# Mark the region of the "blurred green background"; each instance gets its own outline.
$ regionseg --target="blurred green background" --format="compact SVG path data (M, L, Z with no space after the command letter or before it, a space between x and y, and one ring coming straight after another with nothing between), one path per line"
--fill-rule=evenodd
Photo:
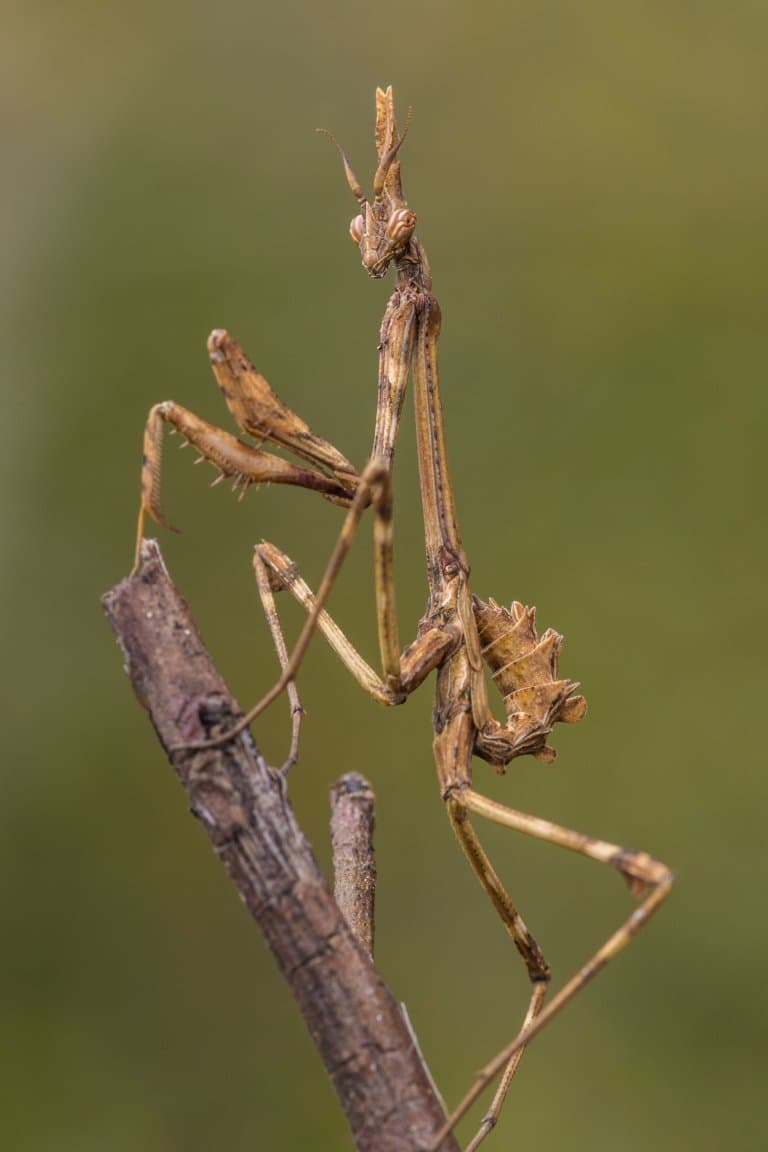
M557 733L558 762L517 761L503 780L478 763L477 786L505 802L652 852L678 870L678 888L651 928L533 1046L489 1149L762 1149L766 1045L765 764L763 727L765 362L767 8L763 3L401 3L73 3L4 3L0 67L4 172L2 187L3 674L2 869L2 1148L35 1152L344 1149L351 1141L322 1068L270 957L205 840L132 695L97 598L131 567L143 421L151 403L170 397L229 428L204 352L209 329L229 327L286 401L360 465L374 426L377 327L390 287L367 280L346 230L355 209L334 150L314 129L333 128L365 181L371 180L374 85L394 83L400 109L416 109L402 168L443 309L442 381L460 521L478 593L538 604L540 622L566 634L563 672L581 681L591 707L585 724ZM317 641L300 678L309 717L290 796L323 864L328 864L327 788L342 770L364 770L378 792L378 962L396 995L406 1002L431 1068L449 1103L517 1026L528 991L521 964L455 846L438 797L430 753L430 685L398 711L374 706ZM340 511L301 490L252 490L240 506L185 454L166 454L165 507L184 535L161 537L166 559L241 702L253 702L275 674L249 564L254 541L274 538L316 582L340 524ZM579 965L631 906L618 878L561 851L488 827L488 846L560 981ZM403 642L411 638L426 598L410 407L397 463L397 568ZM369 530L364 531L331 608L370 658L376 654ZM288 746L287 709L275 706L256 733L275 762Z

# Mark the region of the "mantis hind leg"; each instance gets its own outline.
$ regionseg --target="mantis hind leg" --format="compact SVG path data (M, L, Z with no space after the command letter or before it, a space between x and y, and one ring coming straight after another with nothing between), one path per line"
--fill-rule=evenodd
M530 1011L520 1031L478 1074L474 1083L448 1120L432 1147L435 1152L444 1138L501 1070L505 1069L501 1085L476 1136L465 1151L472 1152L495 1124L505 1094L502 1090L508 1069L538 1032L616 955L621 952L658 909L669 893L674 877L670 869L644 852L634 851L585 835L543 819L507 807L485 797L470 788L460 790L453 803L465 822L467 812L474 812L506 827L577 852L599 862L611 865L621 873L640 902L634 911L604 942L548 1003L531 1017Z
M550 980L550 969L538 945L505 889L469 821L467 808L462 804L460 793L449 793L446 799L447 813L462 850L501 919L525 964L531 984L531 995L521 1031L525 1032L540 1016ZM520 1045L510 1056L491 1104L475 1136L464 1152L473 1152L495 1125L510 1086L524 1052L524 1045ZM474 1100L474 1095L472 1100L452 1115L434 1145L435 1150Z

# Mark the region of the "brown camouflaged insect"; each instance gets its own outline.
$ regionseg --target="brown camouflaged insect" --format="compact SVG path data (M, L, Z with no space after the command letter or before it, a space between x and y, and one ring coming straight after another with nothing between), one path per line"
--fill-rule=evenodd
M361 209L349 229L368 273L379 280L393 263L397 282L381 325L377 415L371 458L362 473L280 401L226 332L216 330L208 340L212 365L224 397L239 427L256 439L286 447L310 466L303 469L217 429L170 401L153 407L146 427L136 565L146 513L164 525L159 496L162 421L172 425L243 492L253 482L281 482L308 488L349 509L338 541L315 597L286 555L266 541L256 547L254 562L257 582L283 670L272 690L222 738L183 747L204 748L232 738L288 688L293 716L293 734L287 766L296 760L301 716L294 680L311 635L318 628L361 686L384 705L401 704L434 670L436 674L433 748L441 794L458 841L524 961L532 987L524 1022L512 1040L484 1067L437 1137L433 1152L484 1089L501 1073L493 1100L466 1152L473 1152L496 1123L513 1076L527 1044L645 924L668 895L673 877L669 869L643 852L630 851L499 804L473 789L472 760L475 754L501 772L513 758L528 754L548 762L556 755L546 742L555 723L581 720L587 707L574 682L559 677L558 658L563 638L550 628L538 636L534 610L514 601L509 610L470 594L468 565L459 534L447 464L437 362L441 318L424 249L415 237L416 217L403 200L398 154L406 133L397 133L392 90L376 91L376 143L378 163L369 202L341 149L347 181ZM472 813L617 868L639 900L637 908L545 1006L550 969L485 852L469 819ZM395 445L407 380L413 383L429 592L428 606L413 643L400 652L393 577L391 474ZM376 595L382 675L369 666L323 608L367 504L374 507ZM309 614L289 659L272 595L287 588ZM506 718L502 724L490 713L483 663L503 696Z

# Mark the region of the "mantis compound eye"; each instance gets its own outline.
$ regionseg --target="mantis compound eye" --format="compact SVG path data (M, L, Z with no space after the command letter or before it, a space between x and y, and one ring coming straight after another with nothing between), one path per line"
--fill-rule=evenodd
M351 220L349 231L351 239L357 244L359 245L362 239L364 225L364 221L361 213Z
M415 229L417 219L415 214L407 208L399 208L394 211L388 221L386 232L388 239L399 248L407 243Z

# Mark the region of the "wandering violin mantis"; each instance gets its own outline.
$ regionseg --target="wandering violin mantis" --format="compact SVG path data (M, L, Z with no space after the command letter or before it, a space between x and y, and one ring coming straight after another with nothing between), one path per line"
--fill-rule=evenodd
M547 762L556 754L546 741L555 723L580 721L587 707L575 683L558 675L561 636L551 628L538 635L534 610L514 600L509 609L471 594L467 561L459 533L447 462L437 358L441 319L425 250L415 236L416 218L402 195L399 154L408 128L398 135L391 88L377 91L375 137L378 160L369 201L340 147L347 182L360 208L349 229L369 276L380 280L393 265L396 282L381 323L376 423L370 460L360 473L334 446L317 435L279 399L227 332L215 330L209 338L210 363L237 426L260 443L257 447L207 423L170 400L152 407L146 426L136 563L138 567L145 515L167 525L159 501L162 424L169 423L209 461L242 492L255 482L287 483L309 489L348 509L342 530L315 596L292 563L274 544L263 542L254 550L256 580L283 671L271 691L221 738L186 746L200 748L233 738L286 689L290 695L293 729L288 765L296 760L301 716L294 680L310 637L318 629L361 686L384 705L399 705L434 671L433 749L441 797L462 850L520 954L532 986L527 1011L514 1037L482 1070L435 1140L434 1150L480 1094L498 1076L500 1082L467 1152L473 1152L494 1126L526 1045L632 938L665 900L672 883L672 872L649 855L579 833L488 799L473 787L473 757L480 757L501 773L513 758L526 754ZM470 819L474 815L581 854L618 870L639 902L631 914L547 1003L549 966L485 852ZM407 380L413 385L429 597L414 641L401 653L394 591L392 529L392 466ZM324 606L367 505L373 506L376 596L381 674L364 661ZM295 647L288 656L273 596L279 589L287 589L309 613ZM484 665L503 698L505 718L502 723L490 712ZM264 449L263 444L279 445L303 462L295 465Z

